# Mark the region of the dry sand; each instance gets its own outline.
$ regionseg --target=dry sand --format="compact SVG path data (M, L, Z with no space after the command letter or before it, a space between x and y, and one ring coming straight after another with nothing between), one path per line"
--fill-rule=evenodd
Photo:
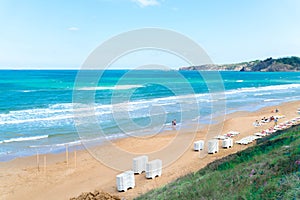
M204 157L200 159L200 153L193 151L193 145L191 142L186 151L177 159L171 158L172 162L163 168L162 176L154 179L146 179L145 174L135 175L136 187L125 192L117 192L115 176L121 172L106 166L94 158L91 154L84 150L76 152L77 161L75 166L75 152L69 152L69 161L67 166L65 153L55 154L39 155L39 171L37 167L37 156L20 158L7 162L0 163L0 199L6 200L15 199L31 200L36 199L68 199L79 195L83 192L95 191L95 189L104 191L127 199L131 199L150 190L164 185L188 173L196 171L202 168L212 161L244 149L251 145L235 145L229 149L220 149L219 153L207 156L204 152ZM117 149L122 149L132 153L146 154L151 153L150 160L156 158L167 158L170 152L161 151L166 147L173 147L169 149L174 152L182 147L176 140L184 142L189 141L192 135L193 140L206 139L206 135L208 127L201 129L194 137L192 128L184 130L184 133L176 131L170 131L154 136L143 138L132 137L113 141L113 146L104 145L96 148L94 152L107 152L107 160L111 159L111 163L118 162L122 162L122 159L117 159L110 153ZM256 112L237 112L226 116L224 123L212 126L210 130L221 129L223 134L231 130L238 131L242 133L233 139L235 140L267 128L273 126L274 122L255 128L252 124L255 120L279 114L287 117L280 120L279 123L297 116L297 108L300 107L300 102L293 102L285 103L279 106L265 108ZM270 112L278 108L280 112L276 114ZM46 161L46 168L44 168L44 161ZM127 162L131 163L131 159Z

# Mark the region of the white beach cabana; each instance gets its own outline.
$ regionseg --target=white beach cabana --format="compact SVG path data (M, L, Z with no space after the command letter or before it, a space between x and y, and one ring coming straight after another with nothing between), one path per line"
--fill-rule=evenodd
M153 179L158 176L161 176L162 172L162 160L158 159L150 161L146 165L146 178L150 178Z
M213 154L218 152L219 150L219 144L218 140L214 139L210 140L208 142L208 153Z
M134 172L132 171L128 171L124 172L116 176L116 178L117 190L121 192L122 191L126 192L129 189L131 189L135 187L135 183Z
M133 158L133 172L136 174L141 174L141 173L146 171L146 165L148 161L148 156L144 155L142 156L138 156L140 157Z
M225 148L231 148L233 145L233 139L229 138L225 139L222 141L222 147Z
M204 140L197 140L199 141L195 141L194 144L194 150L197 151L203 150L204 146Z

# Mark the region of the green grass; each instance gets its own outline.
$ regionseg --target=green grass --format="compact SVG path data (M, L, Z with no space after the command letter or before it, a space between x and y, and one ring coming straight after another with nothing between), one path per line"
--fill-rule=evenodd
M163 187L151 191L135 199L228 199L243 199L247 200L266 199L285 199L290 200L295 199L300 199L300 162L300 126L281 132L258 141L257 145L250 147L243 151L228 156L222 159L213 162L204 168L194 173L189 174Z

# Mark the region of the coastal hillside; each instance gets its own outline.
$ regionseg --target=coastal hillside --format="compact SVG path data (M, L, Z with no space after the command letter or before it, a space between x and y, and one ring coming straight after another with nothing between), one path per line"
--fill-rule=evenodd
M264 72L268 72L289 71L300 71L300 58L298 57L286 57L284 58L280 58L276 59L270 58L263 60L258 60L247 62L238 63L232 64L217 65L211 64L196 66L182 67L178 70L200 70L205 71L203 70L216 71L251 71L255 72L259 71Z
M284 132L279 132L263 139L259 140L257 145L250 147L245 150L213 162L197 172L189 174L161 188L153 190L137 198L138 200L149 199L248 199L300 199L300 127L298 126Z

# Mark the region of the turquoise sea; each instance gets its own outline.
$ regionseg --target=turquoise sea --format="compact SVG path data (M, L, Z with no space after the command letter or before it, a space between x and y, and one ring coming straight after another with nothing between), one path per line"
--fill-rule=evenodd
M175 118L179 128L184 127L191 123L211 123L210 118L221 114L217 109L212 109L212 103L219 101L224 102L226 114L238 111L254 111L263 107L300 99L300 72L220 72L223 87L212 91L210 87L220 85L219 80L210 79L210 80L203 79L200 73L196 71L161 71L149 70L141 71L119 70L109 70L104 72L98 82L90 83L88 77L78 82L77 75L79 71L73 70L0 70L0 161L6 161L18 157L33 155L37 152L42 153L54 153L62 151L67 143L72 148L78 148L82 140L100 140L103 135L86 137L77 133L75 118L80 116L85 117L85 110L78 111L76 106L80 102L74 101L74 92L83 99L93 91L94 98L93 111L99 126L108 138L126 137L128 131L135 135L144 134L153 130L160 132L171 128L170 123ZM191 99L196 99L198 110L191 104ZM218 97L215 93L223 93L222 98ZM94 74L90 72L86 74Z

